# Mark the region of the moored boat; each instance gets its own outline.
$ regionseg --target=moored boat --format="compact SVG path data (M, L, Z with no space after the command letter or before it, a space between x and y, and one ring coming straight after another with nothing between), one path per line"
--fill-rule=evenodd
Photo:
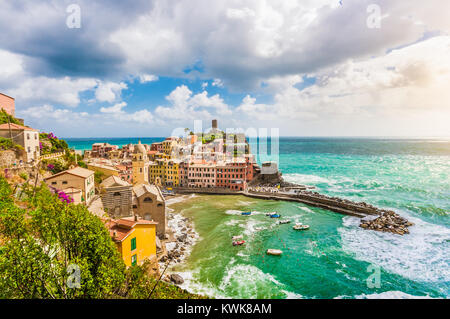
M277 223L280 224L287 224L291 222L290 220L281 220Z
M236 235L238 236L234 236L233 235L232 240L235 241L243 239L243 235Z
M239 241L233 241L233 246L237 246L242 245L245 243L245 240L241 240Z
M247 216L251 215L251 212L242 212L241 215Z
M277 212L269 212L264 215L268 216L271 216L277 214Z
M305 225L301 223L295 223L297 224L293 226L293 229L296 230L305 230L309 229L310 226L309 225Z
M273 255L278 256L282 254L282 251L277 249L268 249L267 252L268 255Z
M274 214L270 215L270 218L279 218L282 216L279 214Z

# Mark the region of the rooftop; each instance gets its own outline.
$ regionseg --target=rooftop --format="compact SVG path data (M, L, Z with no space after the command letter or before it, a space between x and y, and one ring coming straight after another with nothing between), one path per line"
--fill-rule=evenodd
M58 176L65 174L69 174L77 176L84 178L86 178L94 174L94 171L89 170L81 167L76 167L74 168L69 170L63 171L59 173L53 175L47 178L44 179L46 180L51 179Z
M140 197L147 193L151 193L157 196L157 200L160 201L164 201L164 199L158 187L154 185L142 184L140 184L133 187L133 190L136 196L136 197Z
M101 186L105 187L120 186L131 186L128 182L124 181L118 177L113 175L105 179L101 184Z
M156 225L157 222L140 219L136 221L132 216L131 219L126 219L124 218L117 220L112 219L105 222L106 227L110 230L110 235L114 241L119 242L123 241L127 236L133 232L136 225Z
M9 123L3 123L5 124L0 124L0 130L9 130L10 127L12 131L13 130L27 130L38 131L30 127L28 127L21 125L12 123L8 124Z

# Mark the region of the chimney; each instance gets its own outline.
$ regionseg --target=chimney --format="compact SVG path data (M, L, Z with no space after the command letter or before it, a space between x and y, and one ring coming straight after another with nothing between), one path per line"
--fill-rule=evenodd
M113 234L114 239L117 235L117 233L114 229Z
M134 220L137 221L138 221L138 216L136 215L134 215Z

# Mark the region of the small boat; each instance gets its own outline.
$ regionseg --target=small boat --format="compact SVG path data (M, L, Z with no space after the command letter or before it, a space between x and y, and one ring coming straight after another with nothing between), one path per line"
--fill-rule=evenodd
M271 216L277 214L277 212L271 212L264 214L267 216Z
M251 212L242 212L241 215L247 216L251 215Z
M301 223L295 223L297 224L293 226L293 229L296 230L305 230L309 229L310 226L308 225L304 225Z
M282 216L279 214L274 214L270 215L270 218L279 218Z
M233 241L233 246L237 246L242 245L245 243L245 240L241 240L239 241Z
M235 241L243 239L243 235L236 235L238 236L234 236L233 235L232 240Z
M273 255L278 256L282 254L282 251L277 249L268 249L267 252L268 255Z
M281 220L277 223L280 224L287 224L291 222L290 220Z

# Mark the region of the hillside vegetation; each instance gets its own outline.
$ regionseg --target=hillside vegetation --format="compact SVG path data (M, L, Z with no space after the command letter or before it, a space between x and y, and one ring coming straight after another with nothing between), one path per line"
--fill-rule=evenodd
M100 219L89 212L85 206L68 203L50 191L44 183L35 190L26 183L18 187L15 195L6 178L0 177L0 298L148 298L157 280L147 276L146 265L126 268L107 230ZM151 298L203 298L161 281L151 294ZM79 277L79 281L73 279Z

